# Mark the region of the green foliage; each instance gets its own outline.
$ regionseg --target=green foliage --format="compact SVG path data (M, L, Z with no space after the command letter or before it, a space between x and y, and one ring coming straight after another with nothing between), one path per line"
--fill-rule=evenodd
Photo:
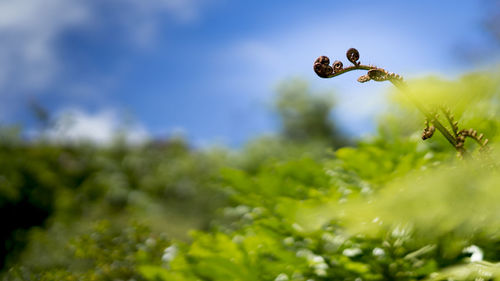
M16 143L3 145L0 149L0 195L0 205L4 224L2 233L5 243L2 258L7 253L7 263L13 263L17 259L21 259L23 265L66 266L72 262L66 258L70 254L63 248L72 237L91 231L93 222L105 218L110 219L115 227L126 227L128 219L139 220L157 232L164 232L174 237L185 239L189 229L195 228L204 229L218 206L225 200L225 194L214 190L219 167L225 160L224 152L193 152L182 142L174 140L170 142L150 144L143 147L125 147L117 145L111 148L102 148L90 146L55 146L42 143L34 144ZM35 226L43 226L45 231L39 228L29 228ZM22 255L18 254L25 248ZM184 208L182 213L177 212Z
M340 133L331 119L331 112L334 105L332 94L316 94L312 93L307 83L300 80L296 80L279 85L278 90L278 94L275 102L275 106L281 120L282 125L283 135L286 139L301 142L305 142L313 140L319 141L323 141L336 147L338 147L346 144L346 140Z
M409 94L427 108L431 112L440 114L440 118L443 125L448 123L438 108L443 107L449 108L460 128L465 129L472 128L485 135L491 142L497 142L499 135L500 105L498 91L500 84L498 77L498 69L493 69L488 72L476 72L465 75L456 81L447 80L437 77L424 78L409 82ZM411 134L422 129L423 120L421 113L417 111L414 105L406 96L394 90L390 96L397 106L392 113L382 120L382 124L388 123L385 130L394 130L394 127L399 127L398 130ZM449 148L444 138L440 135L434 142L443 149ZM471 149L475 146L474 142L470 141L467 146ZM398 120L405 120L404 124Z
M37 269L15 268L10 270L5 277L9 280L132 280L144 280L142 272L144 266L152 267L160 265L163 251L168 244L165 237L152 235L149 229L141 225L133 224L125 228L116 229L107 221L101 221L95 225L90 234L81 235L69 244L69 248L73 255L71 264L67 268L61 267L56 267L49 271Z
M87 147L57 147L46 145L4 145L0 151L5 162L0 168L1 203L15 205L23 200L49 207L50 213L39 227L23 230L27 246L16 260L13 256L3 276L5 280L277 280L500 280L500 227L497 216L500 197L497 148L493 145L489 154L474 154L468 159L458 159L443 139L435 138L423 142L419 136L423 118L405 107L404 100L396 99L394 110L382 120L378 135L358 142L355 146L328 150L323 140L330 138L324 112L310 119L293 118L312 114L309 96L282 98L283 114L290 118L281 137L260 139L250 143L241 152L232 154L223 150L199 151L189 149L183 142L175 141L138 147L116 146L109 148ZM441 82L434 79L410 82L429 106L436 98L449 104L461 124L481 130L488 138L496 141L500 119L497 110L500 87L492 75L477 73L454 81ZM303 130L308 122L323 122L320 129L312 131Z

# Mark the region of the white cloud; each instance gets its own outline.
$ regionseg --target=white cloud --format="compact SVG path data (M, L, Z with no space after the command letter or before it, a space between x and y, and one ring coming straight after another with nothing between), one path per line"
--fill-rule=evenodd
M1 0L0 5L0 95L18 95L22 92L29 91L40 91L49 88L52 83L59 83L58 76L64 68L64 62L57 50L57 44L64 32L73 27L84 27L91 26L98 29L110 22L125 30L124 34L129 34L128 38L131 42L141 46L151 44L157 33L158 26L166 16L176 22L184 23L196 20L200 10L205 1L211 0L64 0Z
M129 122L114 110L110 109L103 110L94 114L89 113L76 108L66 109L57 114L57 120L54 126L46 132L46 137L57 142L62 142L77 143L83 141L88 141L99 144L110 144L118 137L123 138L128 143L135 144L143 142L149 138L149 134L145 127L137 123Z
M60 33L69 26L85 22L88 17L88 11L79 2L63 0L6 0L0 2L0 89L8 91L16 91L22 89L39 89L49 82L59 66L53 46L54 41Z

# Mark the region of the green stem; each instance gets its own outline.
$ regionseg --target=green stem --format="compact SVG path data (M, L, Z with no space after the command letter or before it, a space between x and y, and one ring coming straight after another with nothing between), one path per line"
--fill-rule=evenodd
M395 86L403 92L406 92L407 97L426 117L434 126L447 140L456 150L462 154L466 153L464 147L457 147L458 141L438 119L436 116L431 114L419 101L412 97L410 93L406 89L406 84L401 80L388 78L389 81ZM335 77L348 72L355 70L365 70L369 71L375 69L383 71L387 73L385 70L377 68L376 66L357 64L355 65L340 69L325 77L318 74L321 77L326 78L330 78ZM382 81L381 79L376 81Z
M376 68L376 67L368 65L363 65L359 64L361 65L356 65L347 67L333 73L327 77L325 78L331 78L345 73L350 71L357 70L371 70Z
M419 101L412 97L410 93L406 89L406 84L400 81L390 80L392 84L402 91L407 94L406 95L410 100L428 119L435 127L447 140L458 152L465 153L464 149L456 147L457 143L458 143L456 139L440 121L425 108Z

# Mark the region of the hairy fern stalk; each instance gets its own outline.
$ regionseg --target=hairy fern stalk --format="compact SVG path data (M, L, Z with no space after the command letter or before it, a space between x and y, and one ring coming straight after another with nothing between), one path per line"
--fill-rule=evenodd
M357 82L364 83L371 80L379 82L388 81L390 82L404 93L419 110L423 113L426 118L425 125L422 135L423 140L431 138L437 129L457 151L459 156L463 157L468 152L464 146L465 141L468 137L474 140L479 144L481 152L487 149L488 139L484 139L483 134L478 134L476 130L472 129L464 130L460 130L450 110L444 107L439 108L452 128L450 129L443 125L439 119L438 110L430 111L410 94L407 89L407 85L404 81L403 77L395 73L389 72L384 69L371 65L364 65L360 63L360 53L354 48L350 48L346 54L347 58L353 65L344 68L342 62L337 60L330 65L330 59L325 56L318 57L314 63L314 70L317 75L322 78L330 78L355 70L367 70L366 74L359 77Z

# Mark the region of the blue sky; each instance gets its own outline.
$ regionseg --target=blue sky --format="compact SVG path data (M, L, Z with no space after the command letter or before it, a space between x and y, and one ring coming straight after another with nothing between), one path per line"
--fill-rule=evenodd
M483 55L493 50L494 41L482 27L487 11L484 1L252 1L203 0L0 0L0 123L5 124L20 124L28 131L32 131L35 123L27 104L33 100L48 108L55 118L69 114L73 115L72 128L65 127L67 136L85 136L103 141L120 127L126 126L136 138L163 137L181 133L196 145L222 144L237 146L258 135L275 132L278 125L270 107L276 85L295 77L309 81L313 89L336 91L338 108L335 115L348 133L357 136L373 132L376 114L384 110L384 92L389 85L355 83L358 73L328 80L320 79L312 72L312 62L320 55L343 59L347 48L355 47L360 51L362 63L375 64L410 78L427 74L439 74L451 77L492 62ZM63 135L62 130L54 130L52 134Z

